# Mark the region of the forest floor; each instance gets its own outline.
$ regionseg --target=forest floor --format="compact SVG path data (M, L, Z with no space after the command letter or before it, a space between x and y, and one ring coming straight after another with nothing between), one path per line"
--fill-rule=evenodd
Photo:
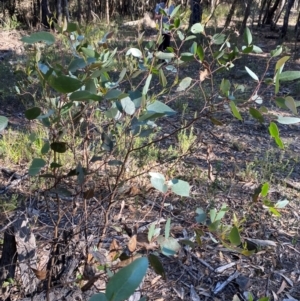
M149 182L144 176L128 183L128 188L124 194L119 196L120 202L111 212L106 249L111 248L113 242L119 249L125 247L131 237L115 230L121 223L131 229L156 222L162 211L162 225L170 217L172 221L171 234L178 239L195 240L195 233L201 233L201 242L195 243L193 247L184 246L175 257L160 256L166 275L165 280L150 270L141 288L143 294L150 300L193 300L247 300L247 294L252 293L255 299L267 296L272 300L300 300L300 124L290 125L278 125L281 137L285 145L284 151L277 147L268 132L268 120L261 124L251 118L246 111L241 110L243 122L234 118L230 112L220 111L213 116L223 124L219 127L204 117L193 123L193 133L196 138L187 153L174 162L157 165L151 170L167 174L173 174L191 184L191 197L182 199L174 196L167 196L162 210L162 196L149 187ZM18 75L13 71L18 59L23 58L24 50L19 39L21 33L16 31L0 32L0 114L9 117L9 128L1 133L0 140L11 131L20 131L29 125L24 116L24 110L28 103L22 100L22 96L15 97L14 86L17 82ZM42 249L45 243L52 239L39 234L41 223L44 230L53 228L46 216L48 208L37 196L37 189L31 187L33 181L26 178L17 185L0 194L0 203L2 207L0 227L11 219L21 200L27 207L34 198L35 209L39 211L39 220L32 224L32 230L37 240L38 248ZM248 256L243 255L232 248L222 245L219 238L208 231L207 227L195 223L196 209L200 207L206 211L212 208L220 209L223 203L230 208L223 220L224 225L232 225L233 212L241 223L243 241L252 246L253 254ZM276 48L277 40L264 38L270 34L267 29L258 29L254 27L252 31L255 44L263 49L264 54L244 56L236 62L234 71L230 72L228 79L247 87L245 97L252 92L251 77L245 72L241 72L245 65L258 74L263 74L269 51ZM166 134L193 119L201 104L199 91L195 88L186 92L178 93L173 90L160 99L181 113L176 116L160 121ZM29 163L22 159L18 164L6 161L6 155L0 148L0 185L5 188L18 176L24 175ZM280 211L281 217L274 217L262 203L262 199L254 200L255 190L261 183L269 182L271 188L268 197L271 202L289 200L288 205ZM290 39L284 42L284 55L292 56L285 66L285 70L300 70L299 44ZM266 107L276 115L282 114L290 115L288 111L283 112L275 105L270 92L261 95ZM95 219L103 220L103 208L91 201L88 211L93 228ZM180 71L179 78L189 77L199 77L199 66L188 63ZM283 90L300 102L300 81L283 85ZM171 137L157 147L167 148L171 145L181 146L177 137ZM131 30L125 33L121 30L118 35L126 37L133 44L135 33ZM16 205L11 212L8 204L14 198ZM66 215L72 211L67 200L65 206ZM99 181L95 189L103 190ZM149 247L146 253L154 251ZM121 205L126 200L124 209ZM16 297L19 291L15 288ZM270 71L274 70L274 62ZM223 284L222 290L217 289ZM12 300L17 299L12 295Z

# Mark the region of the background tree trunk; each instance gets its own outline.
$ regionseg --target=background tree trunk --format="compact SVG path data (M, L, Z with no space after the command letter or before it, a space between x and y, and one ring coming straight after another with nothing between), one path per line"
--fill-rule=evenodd
M284 18L283 27L282 26L281 36L282 38L286 36L288 28L289 17L291 9L294 4L295 0L288 0L287 7L286 5L286 10Z
M238 2L238 0L233 0L232 5L231 3L231 7L225 22L225 26L223 27L227 28L228 28L228 27L230 24L236 8L236 6Z
M245 8L244 18L242 22L241 26L239 30L240 35L242 35L243 34L246 27L248 18L251 12L251 8L253 1L254 0L248 0L246 4L246 10Z
M191 13L189 21L189 27L190 27L194 24L198 23L202 21L202 4L199 2L202 0L190 0L190 5Z

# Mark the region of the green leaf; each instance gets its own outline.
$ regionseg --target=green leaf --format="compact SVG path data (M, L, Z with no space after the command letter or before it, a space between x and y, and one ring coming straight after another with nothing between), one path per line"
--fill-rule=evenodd
M285 103L286 107L290 109L292 112L292 114L293 112L296 116L298 112L297 111L296 103L295 102L293 98L294 97L288 96L286 96L285 99Z
M225 40L226 36L223 34L215 34L212 38L211 42L213 43L211 44L219 45L223 44Z
M122 301L130 297L138 287L146 274L148 266L148 262L147 258L143 257L135 260L133 262L116 273L109 281L106 288L106 296L109 301Z
M93 49L88 48L84 47L82 47L81 50L87 58L98 58L99 56L99 54Z
M283 124L287 124L287 125L291 124L295 124L300 122L300 118L292 117L290 117L278 116L278 120L277 118L278 123Z
M51 75L48 80L49 85L53 88L58 92L63 93L68 93L73 92L77 90L82 86L82 82L77 79L70 77L62 75L57 77L52 75Z
M202 208L197 208L196 211L196 218L195 218L197 223L205 224L206 222L207 215L206 214Z
M276 144L277 144L279 148L284 149L284 145L283 142L280 137L276 137L275 139L274 137Z
M180 196L190 197L190 190L191 188L188 182L176 179L171 179L168 184L171 186L171 191L176 194Z
M149 244L151 242L154 236L155 230L155 223L152 223L149 228L148 232L148 236L147 236Z
M142 52L137 48L130 48L126 53L126 55L131 55L135 57L140 58L142 57Z
M259 79L257 75L251 70L247 67L245 65L245 68L247 72L254 80L259 81Z
M163 86L161 87L166 87L167 83L167 81L162 68L160 68L159 71L159 78L160 84Z
M253 52L253 45L252 45L245 47L244 45L242 48L242 52L246 54Z
M219 212L216 214L215 221L219 221L224 217L226 213L229 209L225 204L223 204Z
M72 32L76 32L77 30L77 23L73 22L69 22L67 25L67 27L66 31L70 33Z
M261 123L265 122L264 121L264 119L261 113L256 109L252 107L250 107L249 110L250 113L252 117L253 117Z
M82 91L76 91L74 92L69 96L70 100L74 101L85 100L90 100L99 101L103 100L103 97L95 94L90 93L89 91L84 90Z
M157 240L161 248L162 253L167 256L172 256L176 254L176 253L181 247L177 240L172 237L170 237L167 239L162 236L158 236Z
M268 195L269 191L269 182L268 184L267 182L263 184L261 188L261 192L260 193L262 197L266 197Z
M168 217L165 227L165 239L168 239L170 236L171 219L169 218Z
M252 35L250 30L247 26L245 29L244 36L245 43L248 45L252 44Z
M165 104L157 100L155 102L147 106L147 111L150 113L157 113L168 116L171 116L176 114L176 111L175 111L171 108Z
M204 32L204 28L202 24L201 23L198 23L194 24L191 28L191 32L194 34L196 34Z
M178 30L177 33L178 36L181 41L183 41L185 38L184 33L183 35L182 31Z
M279 76L279 80L282 81L291 81L297 79L299 79L300 77L300 71L284 71L286 72L282 72Z
M36 32L31 34L31 35L23 37L21 39L24 43L31 44L37 43L39 42L43 42L49 45L53 44L55 42L55 38L51 33L42 31L40 32Z
M107 299L105 294L101 293L96 293L98 294L94 294L89 300L90 301L108 301L108 299Z
M152 74L149 74L146 81L144 86L143 89L143 95L147 95L149 88L152 77Z
M50 146L52 150L58 153L64 153L66 152L68 147L67 148L67 143L63 142L52 142Z
M269 131L270 135L274 138L279 137L279 131L277 125L273 122L271 122L269 126Z
M162 52L160 51L156 53L155 56L158 59L164 60L167 59L171 59L175 57L175 54L170 52Z
M0 132L6 128L8 124L8 118L4 116L0 116Z
M243 119L238 110L234 102L232 101L230 101L229 105L234 116L241 121L243 120Z
M171 19L175 17L181 6L182 5L179 5L175 7L170 16Z
M196 54L197 50L197 42L193 42L192 46L190 47L190 51L194 56Z
M204 59L205 54L204 53L203 47L200 45L198 45L197 48L197 54L199 58L200 61L202 62Z
M82 58L74 58L71 62L68 67L68 69L70 72L74 72L78 70L78 69L82 69L86 67L88 65L88 61L90 60L86 60Z
M162 174L154 172L149 172L149 174L151 177L150 181L151 181L152 186L159 191L163 193L166 193L168 189L168 187L165 183L165 178Z
M165 271L161 262L157 256L153 254L149 254L148 256L149 262L152 267L154 270L156 274L161 275L164 280L166 279L166 275Z
M46 164L46 161L40 158L34 158L32 162L30 167L29 168L28 174L31 176L36 176L40 171Z
M230 88L231 85L229 80L225 79L222 79L221 86L220 84L220 89L223 94L223 95L228 96Z
M289 201L285 199L285 200L278 201L275 205L275 208L281 209L285 207L289 204Z
M179 85L176 90L177 92L184 91L189 87L192 81L192 78L190 77L184 77L186 78L182 79L180 83L179 84Z
M285 56L281 58L277 61L275 69L275 71L279 70L285 63L288 59L289 61L290 56Z
M48 141L46 141L43 146L41 150L41 154L47 154L48 153L50 149L50 145Z
M280 55L282 52L282 46L277 46L275 50L272 50L271 53L270 51L271 57L275 57Z
M37 118L41 113L42 112L40 108L38 107L34 107L32 108L31 108L25 111L25 117L29 120L33 120Z
M128 96L126 97L121 99L121 102L120 100L123 109L125 113L129 115L133 115L134 114L136 109L135 110L135 105L133 101Z
M111 100L113 99L117 99L124 93L120 90L116 89L113 89L109 91L105 94L105 99Z
M236 246L239 246L241 244L241 240L239 232L237 227L235 226L233 226L230 232L229 237L230 242Z
M253 52L258 54L263 53L263 51L260 47L253 45Z

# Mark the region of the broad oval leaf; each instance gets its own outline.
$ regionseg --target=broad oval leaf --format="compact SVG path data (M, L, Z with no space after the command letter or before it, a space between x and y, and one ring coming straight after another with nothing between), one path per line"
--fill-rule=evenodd
M165 178L162 174L153 172L149 172L149 174L151 177L150 181L151 181L152 186L159 191L163 193L166 193L168 189L167 185L165 183Z
M29 168L28 174L31 176L36 176L40 171L46 164L46 161L40 158L34 158Z
M213 43L211 44L219 45L223 44L225 40L226 36L223 34L215 34L212 38L211 42Z
M194 34L196 34L204 32L204 27L201 23L198 23L194 24L191 28L191 32Z
M281 58L277 61L276 65L275 70L276 71L281 68L290 57L291 56L285 56Z
M285 200L278 201L275 205L276 208L280 209L286 207L289 203L289 201L285 199Z
M29 44L33 44L39 42L44 42L48 45L50 45L54 43L55 42L55 38L51 33L42 31L41 32L37 32L30 34L32 35L26 36L21 38L22 41Z
M150 264L154 270L156 274L161 275L163 279L166 279L166 276L165 271L162 264L160 260L157 256L153 254L149 254L148 259Z
M172 256L176 254L177 252L181 247L177 240L172 237L170 237L167 239L162 236L158 236L157 240L161 248L162 253L167 256Z
M253 45L253 52L258 54L263 53L263 51L260 47Z
M292 114L293 112L296 116L298 112L297 113L297 109L295 101L293 98L294 97L288 96L286 97L285 98L285 103L286 107L288 107L292 112Z
M147 111L150 113L157 113L163 115L171 116L176 114L176 111L175 111L171 108L165 104L161 102L156 100L155 102L147 106Z
M277 119L278 123L283 124L288 124L286 125L300 123L300 118L292 117L277 116L279 117Z
M75 78L70 77L62 75L60 76L50 76L48 80L49 85L58 92L63 93L68 93L73 92L77 90L82 86L82 82Z
M259 79L257 75L251 70L247 67L245 65L245 68L247 72L254 80L259 81Z
M38 107L34 107L32 108L31 108L25 111L25 117L29 120L33 120L37 118L41 113L42 112L40 108Z
M8 124L8 118L4 116L0 116L0 132L6 128Z
M77 100L77 101L82 100L90 100L99 101L103 100L103 97L95 94L90 93L89 91L84 90L82 91L76 91L74 92L69 96L70 100L74 101Z
M133 115L135 112L135 106L134 102L130 99L131 98L127 96L127 97L121 99L121 102L120 100L123 109L125 113L129 115Z
M162 52L160 51L156 53L155 56L157 58L163 60L167 59L171 59L175 57L175 54L170 52Z
M271 56L271 57L275 57L280 55L282 52L282 48L283 50L282 46L276 46L278 47L274 50L273 50L270 52Z
M66 152L68 147L67 148L67 143L63 142L53 142L52 144L51 142L50 148L54 151L58 153L64 153Z
M241 240L239 232L236 226L233 226L233 227L230 232L229 237L230 242L236 246L239 246L241 244Z
M251 108L250 106L249 111L252 116L253 117L261 123L263 123L264 119L261 113L256 109L252 107Z
M279 80L282 81L291 81L297 79L299 79L300 77L300 71L284 71L286 72L282 72L279 76Z
M244 35L244 39L247 45L248 45L252 44L252 35L250 30L247 26L245 29Z
M192 78L190 77L185 77L179 84L179 85L176 90L177 92L184 91L189 87L192 81Z
M148 266L148 262L147 258L143 257L135 260L132 263L118 271L109 281L106 288L106 296L109 301L121 301L125 300L131 296L140 284L146 274Z
M142 57L142 52L137 48L130 48L126 53L126 55L131 55L135 57L140 58Z
M191 188L188 182L176 179L171 179L168 184L171 186L171 191L176 194L180 196L190 197L190 190Z

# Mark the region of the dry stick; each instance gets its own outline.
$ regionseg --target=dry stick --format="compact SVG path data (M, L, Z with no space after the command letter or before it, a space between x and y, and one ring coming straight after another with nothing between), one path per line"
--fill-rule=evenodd
M115 203L114 199L117 193L118 185L121 177L124 172L127 161L131 152L130 150L132 146L133 142L133 136L130 141L130 142L127 153L126 153L123 164L122 163L121 169L117 176L113 190L110 196L110 199L108 207L105 213L105 221L104 226L102 232L102 234L97 246L98 250L101 247L103 238L105 237L107 231L109 219L109 214L110 210Z
M50 301L50 293L51 283L52 273L52 269L54 265L55 259L55 254L57 250L58 242L58 227L62 217L61 218L60 209L60 200L58 194L56 194L58 207L58 219L56 223L55 222L54 233L54 241L56 241L53 246L52 253L52 255L49 268L49 275L47 287L47 293L46 298L47 296L47 301Z

